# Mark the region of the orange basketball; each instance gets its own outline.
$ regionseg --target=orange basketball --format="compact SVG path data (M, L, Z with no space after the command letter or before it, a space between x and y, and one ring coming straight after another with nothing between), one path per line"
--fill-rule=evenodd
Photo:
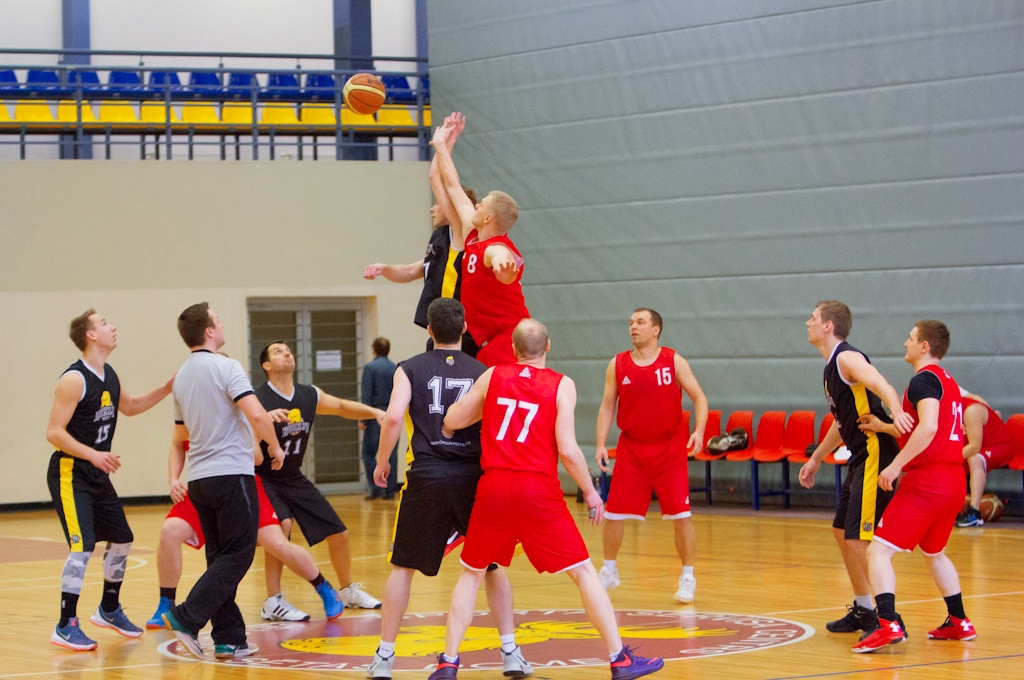
M385 101L386 93L384 84L377 76L367 73L359 73L348 79L343 89L343 99L348 108L357 114L368 115L375 113Z
M996 494L989 493L984 495L981 500L979 510L983 520L987 523L997 521L1003 515L1004 507L1003 503Z

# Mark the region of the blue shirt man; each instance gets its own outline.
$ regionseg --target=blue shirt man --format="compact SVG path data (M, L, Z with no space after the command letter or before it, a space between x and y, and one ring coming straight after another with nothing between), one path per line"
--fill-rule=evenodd
M378 337L373 342L374 359L363 367L362 386L361 402L367 405L386 410L390 401L396 364L387 358L390 350L390 342L387 338ZM397 476L397 443L390 457L391 468L386 489L378 488L373 481L373 471L376 466L376 456L381 428L375 420L362 421L363 433L362 454L369 490L368 500L379 498L392 499L398 489Z

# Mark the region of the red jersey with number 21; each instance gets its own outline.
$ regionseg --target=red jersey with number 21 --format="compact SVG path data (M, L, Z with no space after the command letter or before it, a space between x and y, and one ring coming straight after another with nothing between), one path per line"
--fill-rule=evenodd
M963 426L963 404L959 386L951 376L940 366L930 363L917 372L917 376L929 371L939 379L942 389L942 394L939 400L938 427L933 439L925 449L904 466L904 471L930 464L951 464L959 466L963 463L962 451L965 440ZM917 410L909 400L909 386L903 396L903 410L914 418L915 424L920 422ZM900 444L901 449L905 447L911 434L901 437Z
M481 447L481 466L485 473L492 470L505 470L540 473L558 478L558 450L555 432L557 409L557 390L563 375L550 369L520 364L495 366L489 382L482 415Z
M465 309L465 317L469 332L476 341L481 344L492 339L503 331L509 331L530 314L525 304L521 283L524 261L520 253L507 235L500 235L478 242L478 231L474 229L467 237L462 264L462 280L461 301ZM506 284L499 282L493 271L484 265L484 251L492 244L502 244L512 252L519 269L514 283Z
M682 421L681 390L676 379L674 359L676 351L663 346L658 356L652 364L640 367L633 361L630 350L616 355L615 363L615 375L618 398L617 426L631 439L637 441L659 441L675 435Z

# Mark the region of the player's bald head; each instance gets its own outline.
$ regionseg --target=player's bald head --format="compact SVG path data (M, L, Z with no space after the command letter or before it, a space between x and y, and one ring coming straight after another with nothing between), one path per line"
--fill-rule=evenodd
M524 318L515 328L512 335L513 346L519 358L535 358L544 354L548 347L548 333L546 327L537 320L530 318Z

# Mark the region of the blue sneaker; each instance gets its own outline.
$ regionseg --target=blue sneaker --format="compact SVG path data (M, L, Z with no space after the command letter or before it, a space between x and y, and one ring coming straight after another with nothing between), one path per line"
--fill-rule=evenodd
M437 668L428 678L428 680L452 680L456 679L461 659L457 656L454 662L448 662L443 655L438 655L437 662Z
M65 626L61 627L58 625L51 636L50 641L52 643L70 649L78 651L86 651L95 650L98 646L96 642L86 636L80 627L78 617L72 617Z
M184 628L175 616L171 610L162 615L166 628L170 629L181 644L195 657L199 659L204 659L203 651L198 640L198 633L194 633Z
M165 627L163 620L162 615L170 610L175 604L172 599L161 596L156 610L152 617L146 622L146 629L157 629Z
M119 604L115 611L108 613L103 611L102 607L98 607L96 611L89 620L93 623L98 626L111 629L123 636L130 638L138 638L143 634L143 630L138 627L129 620L124 613L122 606Z
M316 592L322 599L327 620L332 620L340 616L344 609L344 604L339 595L334 589L329 582L325 581L315 588Z
M646 658L633 654L631 649L624 646L621 652L611 664L611 674L612 680L632 680L655 672L663 668L663 660L659 658Z
M220 659L236 659L245 657L256 653L260 649L255 643L244 643L240 645L222 644L215 644L214 657Z

